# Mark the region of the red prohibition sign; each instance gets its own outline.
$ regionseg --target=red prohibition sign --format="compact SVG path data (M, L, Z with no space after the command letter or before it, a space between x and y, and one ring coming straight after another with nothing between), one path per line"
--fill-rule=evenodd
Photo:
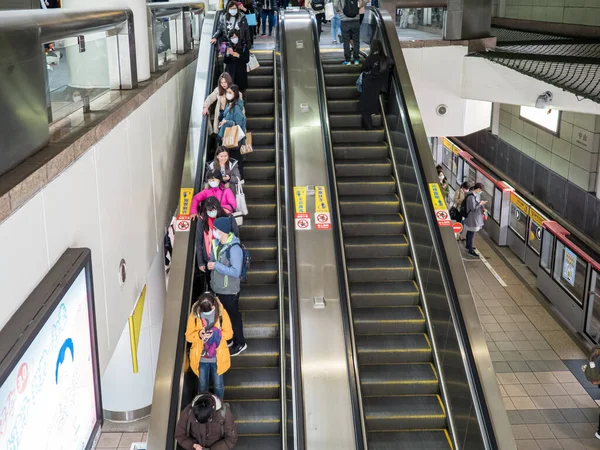
M445 211L437 211L436 214L436 216L438 219L445 220L448 218L448 213Z
M299 228L307 228L309 224L309 222L308 221L303 219L304 220L299 220L297 224Z
M178 228L183 231L187 230L189 227L189 223L187 221L183 221L178 224Z
M320 222L327 222L328 220L328 216L324 214L321 214L317 215L317 220Z

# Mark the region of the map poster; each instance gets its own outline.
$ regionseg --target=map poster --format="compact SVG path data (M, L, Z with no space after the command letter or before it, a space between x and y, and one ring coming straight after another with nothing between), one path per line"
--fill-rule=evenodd
M562 278L566 280L571 286L575 286L575 277L576 271L577 255L569 249L565 248L564 251L563 265Z

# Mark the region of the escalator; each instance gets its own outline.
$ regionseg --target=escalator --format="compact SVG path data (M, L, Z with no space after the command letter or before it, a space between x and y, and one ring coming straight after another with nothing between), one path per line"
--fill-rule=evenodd
M440 389L418 288L415 282L415 271L405 230L405 225L381 115L374 116L374 130L361 130L361 114L358 109L359 95L355 83L362 66L342 65L343 59L333 54L322 54L330 126L352 313L368 448L372 450L399 448L422 449L452 449L447 429L445 410L440 395Z
M244 333L248 347L246 351L232 358L232 368L224 374L225 392L225 401L230 403L236 420L239 437L238 449L282 449L281 424L279 306L276 179L275 174L275 106L273 90L274 80L273 51L255 53L261 66L249 73L249 84L245 98L247 130L252 133L254 151L246 156L244 168L244 189L249 213L240 229L240 241L250 252L252 259L246 282L241 287L239 305L244 325Z

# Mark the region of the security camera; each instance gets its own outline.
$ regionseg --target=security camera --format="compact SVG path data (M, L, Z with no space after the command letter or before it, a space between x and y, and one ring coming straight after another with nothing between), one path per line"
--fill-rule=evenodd
M553 99L553 94L549 91L547 91L538 96L538 97L535 104L535 107L539 109L544 109L546 108L548 103L551 103Z
M443 116L447 113L448 107L445 105L441 104L436 107L436 111L437 115L442 116Z

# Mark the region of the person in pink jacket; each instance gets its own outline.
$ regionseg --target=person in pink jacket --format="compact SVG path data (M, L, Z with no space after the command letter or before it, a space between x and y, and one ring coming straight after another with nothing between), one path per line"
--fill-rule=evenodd
M221 174L219 170L212 170L207 174L208 187L207 187L193 197L190 211L193 219L197 218L199 206L205 199L212 196L216 197L224 210L229 214L234 212L237 206L235 197L232 191L223 184Z

